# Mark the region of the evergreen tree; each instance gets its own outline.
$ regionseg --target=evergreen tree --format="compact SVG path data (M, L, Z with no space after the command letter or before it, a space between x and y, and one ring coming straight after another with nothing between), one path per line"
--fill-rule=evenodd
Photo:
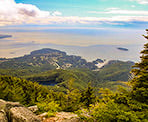
M141 62L137 63L133 66L135 68L132 71L132 72L134 75L134 77L132 81L131 80L132 88L132 97L138 101L143 102L147 104L148 104L148 44L147 42L144 46L144 50L140 52L142 53L140 54L142 54L140 58L141 58ZM147 31L147 35L145 36L144 34L144 36L148 41L148 29L145 31Z
M91 104L95 103L95 99L94 88L92 87L91 86L89 82L87 89L86 87L85 91L83 91L81 97L82 95L81 100L81 101L84 105L84 107L85 105L88 109L90 105Z

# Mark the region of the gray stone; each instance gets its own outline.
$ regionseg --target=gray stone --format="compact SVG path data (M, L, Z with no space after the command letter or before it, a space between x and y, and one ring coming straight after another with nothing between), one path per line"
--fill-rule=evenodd
M79 115L73 114L75 113L65 112L57 112L56 114L55 112L55 117L50 117L43 120L43 122L82 122L78 116Z
M12 122L41 122L41 120L34 114L33 113L33 112L24 107L15 107L11 108L9 112L10 112L10 118Z
M7 102L1 99L0 100L0 111L2 109L6 111L7 112L13 107L23 107L23 105L22 105L18 102L8 102L10 101Z
M31 111L27 108L22 105L18 102L8 102L0 99L0 122L10 122L8 121L13 122L41 122L40 118L39 118ZM33 109L34 112L37 108L35 106L31 109Z

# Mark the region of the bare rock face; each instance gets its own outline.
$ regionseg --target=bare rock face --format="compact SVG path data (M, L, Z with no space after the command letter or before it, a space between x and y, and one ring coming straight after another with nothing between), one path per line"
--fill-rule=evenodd
M14 107L10 109L10 117L12 122L40 122L41 120L40 119L36 117L36 115L32 113L33 112L24 107Z
M23 105L22 105L18 102L8 102L1 99L0 100L0 110L5 110L6 114L12 107L23 107Z
M44 120L42 121L45 122L81 122L80 118L75 114L68 112L57 112L55 116L56 117L51 117Z
M6 114L4 110L0 110L0 122L8 122L8 120Z
M0 122L41 122L40 118L39 118L30 110L26 107L17 102L8 102L0 99Z

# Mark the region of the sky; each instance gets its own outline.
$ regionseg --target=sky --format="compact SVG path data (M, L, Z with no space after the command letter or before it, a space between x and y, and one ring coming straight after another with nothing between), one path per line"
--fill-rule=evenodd
M112 27L133 28L144 28L147 23L148 25L148 0L14 0L0 0L0 26L15 25L35 25L66 26L78 26L82 27L86 26L91 27Z
M142 35L145 34L145 31L148 27L148 0L0 0L0 34L12 35L11 38L0 39L0 57L10 57L19 56L27 53L33 50L43 48L48 46L50 49L50 44L70 46L79 46L84 47L95 45L120 45L124 47L126 45L136 45L138 49L134 48L134 49L139 51L142 45L146 42Z

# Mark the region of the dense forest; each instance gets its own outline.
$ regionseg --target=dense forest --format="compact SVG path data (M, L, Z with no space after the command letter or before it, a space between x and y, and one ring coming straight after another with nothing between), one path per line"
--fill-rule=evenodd
M35 82L37 82L42 85L49 85L52 87L60 86L60 89L66 90L68 86L67 87L67 82L69 82L72 78L73 82L72 86L75 88L82 89L86 88L88 83L91 82L92 86L100 88L101 87L106 88L106 87L111 89L113 90L119 85L126 86L125 84L129 79L131 75L130 72L132 65L134 65L134 63L129 61L125 62L116 60L111 60L113 61L110 61L105 65L101 68L96 71L84 68L79 68L61 69L51 69L48 67L43 68L42 66L40 67L26 68L20 69L22 68L13 68L9 67L9 69L0 67L0 74L3 75L7 75L24 79L29 80ZM5 64L9 65L9 61L7 62L6 60Z
M38 113L47 112L49 116L54 114L55 112L60 111L73 112L79 115L81 119L90 122L146 122L148 121L148 58L148 43L144 45L144 50L141 51L141 60L139 63L135 63L131 72L132 73L130 81L122 83L121 81L128 81L124 77L128 77L127 70L127 66L130 70L131 61L129 66L127 63L122 62L111 63L111 65L107 65L102 69L98 72L86 69L53 69L49 71L37 72L34 74L29 75L32 70L28 71L28 65L24 68L28 73L24 72L24 75L22 75L18 78L17 70L8 68L4 69L1 68L0 83L0 98L5 100L14 101L18 101L23 104L27 106L34 105L38 105L39 109ZM106 85L111 85L114 83L123 84L127 87L119 87L116 91L112 91L106 88L101 88L101 86ZM47 81L49 80L51 84L54 83L54 86L40 85L43 82ZM20 62L17 60L17 63L12 66L13 67L17 66ZM24 63L18 70L23 70ZM11 71L13 70L16 72L8 74L9 70ZM7 62L11 63L10 64L16 61L12 60ZM92 69L93 64L89 62L91 69ZM37 52L33 52L33 56L39 53ZM61 62L66 59L59 58ZM2 65L2 67L6 67L5 62ZM148 35L143 37L146 37L144 38L148 39ZM71 56L67 58L72 58ZM65 55L64 53L61 55ZM34 65L31 66L34 67Z

